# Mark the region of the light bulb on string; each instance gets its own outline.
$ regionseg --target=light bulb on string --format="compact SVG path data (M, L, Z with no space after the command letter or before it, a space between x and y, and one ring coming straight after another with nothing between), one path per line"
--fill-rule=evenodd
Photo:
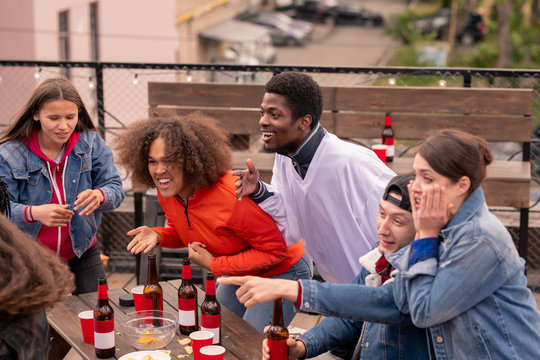
M138 74L135 74L133 79L132 81L133 85L139 84L138 83Z
M93 89L95 85L92 76L91 78L90 76L88 85L90 89Z
M187 82L191 82L192 80L192 76L190 71L187 71L187 73L186 78Z
M395 86L396 84L396 79L394 77L390 77L389 79L388 77L387 84L390 86Z
M41 67L38 69L39 70L35 72L34 75L35 78L38 79L40 78L40 74L42 70Z
M444 79L440 79L438 82L438 86L441 87L446 87L447 85L447 81L443 78Z

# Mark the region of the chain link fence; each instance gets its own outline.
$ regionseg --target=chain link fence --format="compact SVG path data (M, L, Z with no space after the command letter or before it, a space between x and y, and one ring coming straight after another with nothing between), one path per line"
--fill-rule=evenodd
M59 75L67 76L74 83L93 118L98 124L107 142L112 142L124 126L148 116L147 82L187 82L266 83L273 74L286 70L304 71L312 75L319 84L330 86L422 86L532 88L534 92L532 123L531 162L532 174L528 258L528 269L540 269L540 209L538 205L540 197L540 131L537 127L540 122L540 70L465 69L461 68L395 68L390 67L360 68L261 66L179 64L91 63L57 62L0 61L0 134L7 127L40 81ZM134 217L133 194L129 177L124 175L124 185L127 197L121 207L111 214L105 214L98 235L102 251L110 256L109 266L111 271L132 272L135 268L135 258L124 250L129 240L125 234L138 223ZM492 209L508 228L517 244L519 220L519 211L511 208ZM521 145L517 143L492 143L496 159L512 159L521 160L522 152ZM408 151L414 144L397 142L397 154L404 156L413 156L414 151Z

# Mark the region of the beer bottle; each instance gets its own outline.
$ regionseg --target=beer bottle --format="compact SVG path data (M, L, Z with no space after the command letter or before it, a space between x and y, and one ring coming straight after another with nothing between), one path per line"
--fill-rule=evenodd
M270 351L270 360L287 360L288 354L287 340L289 336L288 329L284 325L282 306L282 298L277 298L279 299L274 300L274 304L272 324L268 330L267 339L267 343L269 347Z
M381 137L382 137L382 144L387 145L386 156L386 162L392 162L394 155L395 151L394 144L394 133L391 125L391 113L387 112L385 116L385 122Z
M182 261L182 282L178 290L179 327L180 331L183 335L187 335L199 329L198 322L198 314L197 307L198 303L197 290L192 281L191 267L189 258L184 258Z
M154 317L160 317L159 310L163 310L163 292L162 288L158 282L157 273L156 259L156 255L152 253L148 255L148 277L147 282L143 290L143 296L146 304L145 309L152 309ZM154 319L155 325L159 327L160 323L159 319Z
M211 331L215 335L211 344L218 344L221 342L220 321L220 305L216 298L216 295L214 274L210 272L207 274L205 299L201 306L201 330Z
M97 304L94 310L94 339L95 353L98 358L109 358L115 356L115 339L114 316L114 312L111 306L109 305L106 280L104 276L100 276L98 280L98 299Z

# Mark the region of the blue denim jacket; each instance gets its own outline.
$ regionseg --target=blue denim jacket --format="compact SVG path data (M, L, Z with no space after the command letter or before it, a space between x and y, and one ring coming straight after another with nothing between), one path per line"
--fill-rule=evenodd
M78 194L87 189L101 188L105 195L105 201L98 209L88 216L73 216L69 225L69 231L75 253L79 258L90 247L97 232L102 212L112 211L120 205L124 198L121 178L117 169L113 162L113 156L112 152L97 132L90 130L81 132L79 139L68 157L64 180L66 202L71 210ZM34 238L38 235L42 223L36 222L31 224L25 221L24 208L28 205L35 205L50 204L52 196L52 189L46 164L25 145L19 140L1 144L0 149L0 174L8 185L8 191L10 196L12 220L19 228Z
M319 324L304 334L300 338L306 345L306 358L314 357L331 349L350 342L361 333L364 319L366 325L363 337L361 359L405 359L416 360L429 359L426 330L413 326L409 317L399 312L394 302L392 292L392 283L377 287L364 286L366 277L371 273L364 268L351 284L331 284L314 281L300 280L302 287L302 293L301 310L327 315Z
M394 280L394 299L400 310L411 315L413 323L420 327L428 327L437 359L540 359L540 316L524 274L524 261L519 256L509 233L499 220L488 210L481 187L475 189L446 226L441 231L438 258L431 258L409 267L410 245L393 254L387 255L387 259L400 271Z

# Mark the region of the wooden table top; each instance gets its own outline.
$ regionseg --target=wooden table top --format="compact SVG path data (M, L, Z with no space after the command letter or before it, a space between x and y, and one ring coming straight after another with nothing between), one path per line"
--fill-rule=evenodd
M79 312L93 309L97 302L97 293L90 293L77 296L69 296L62 302L57 304L47 312L49 324L83 359L97 359L93 344L88 344L83 341L81 328L78 316ZM242 359L249 360L261 358L261 347L264 336L249 324L223 306L221 306L221 315L222 346L226 347L225 359ZM109 289L109 301L115 312L116 342L116 348L115 359L127 354L138 350L128 345L118 331L118 325L123 319L126 313L135 311L134 307L126 307L118 305L120 295L128 293L130 289ZM164 299L164 310L177 312L177 290L180 285L181 279L160 283L163 289ZM179 359L178 355L186 355L185 346L179 344L179 340L187 338L177 330L174 340L162 349L171 351L170 355L173 360ZM198 301L200 306L204 299L204 292L199 289ZM194 359L191 354L181 359Z

